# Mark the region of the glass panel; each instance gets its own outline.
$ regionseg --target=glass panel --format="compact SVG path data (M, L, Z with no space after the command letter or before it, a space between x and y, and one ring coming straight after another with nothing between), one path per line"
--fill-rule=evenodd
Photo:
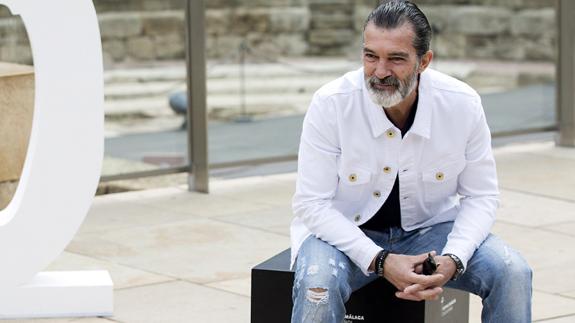
M493 135L527 131L540 131L544 128L556 128L555 89L555 52L557 35L554 0L531 1L477 1L475 5L466 5L459 1L444 1L440 6L437 1L425 0L420 2L422 10L426 13L434 31L432 45L435 55L434 67L467 82L481 95L488 122Z
M186 165L186 132L183 126L183 115L174 112L169 106L169 97L171 93L185 89L185 26L184 1L124 1L120 4L115 1L95 1L96 8L100 24L105 68L105 156L102 176L125 175L142 171L165 170Z
M21 175L30 136L34 104L34 71L30 46L26 30L20 17L11 15L7 7L0 5L0 137L0 199L0 210L5 208L11 200L16 189Z
M245 0L230 6L217 2L207 3L208 102L210 122L210 162L216 163L293 154L297 152L302 119L313 94L320 86L360 66L363 24L370 11L377 5L378 1L268 1ZM478 1L472 6L458 0L442 1L422 0L417 2L428 17L434 31L432 45L435 55L432 67L466 82L480 93L490 126L494 135L525 130L539 131L543 128L555 126L554 71L555 24L553 1L497 3Z
M206 18L207 22L207 52L209 61L207 71L210 163L214 164L297 155L303 118L314 92L326 83L360 66L358 48L350 50L350 46L358 43L354 37L355 24L353 13L356 2L335 1L323 4L318 1L243 1L236 3L232 10L217 2L207 4ZM267 167L267 171L295 170L295 161L284 167ZM329 10L330 5L334 15L327 17L322 10ZM327 26L330 22L335 25Z

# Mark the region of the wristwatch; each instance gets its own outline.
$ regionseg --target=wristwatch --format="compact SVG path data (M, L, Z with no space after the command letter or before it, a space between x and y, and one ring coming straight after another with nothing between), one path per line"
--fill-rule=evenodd
M465 269L462 262L461 261L456 255L447 253L449 254L444 254L444 256L447 256L451 258L454 262L456 266L456 270L454 274L451 279L453 281L455 281L464 273Z

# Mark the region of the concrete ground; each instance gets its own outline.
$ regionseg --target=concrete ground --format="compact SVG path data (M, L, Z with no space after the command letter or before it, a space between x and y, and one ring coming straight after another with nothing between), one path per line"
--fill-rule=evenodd
M63 254L50 266L52 270L108 269L115 283L115 308L113 317L101 318L33 320L43 322L250 322L250 268L289 246L290 200L294 190L295 173L282 174L212 181L210 195L187 192L184 186L109 195L97 197L81 230ZM549 142L506 145L495 149L501 188L501 205L493 232L501 236L524 255L534 270L533 321L560 323L575 322L575 253L572 249L575 245L575 149L558 148ZM481 304L475 296L471 303L471 322L480 322Z

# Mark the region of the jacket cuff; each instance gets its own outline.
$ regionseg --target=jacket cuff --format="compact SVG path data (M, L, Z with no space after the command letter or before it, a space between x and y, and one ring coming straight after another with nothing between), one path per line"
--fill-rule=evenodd
M452 254L458 257L461 261L463 265L464 269L464 272L467 268L467 264L474 252L474 250L467 250L470 248L464 248L458 247L448 243L444 248L442 251L441 255L448 254Z
M365 252L362 253L362 258L360 259L359 260L357 264L360 268L364 275L369 276L372 272L369 271L369 267L371 263L373 260L381 250L384 250L382 248L373 243L372 245L367 248L366 248Z

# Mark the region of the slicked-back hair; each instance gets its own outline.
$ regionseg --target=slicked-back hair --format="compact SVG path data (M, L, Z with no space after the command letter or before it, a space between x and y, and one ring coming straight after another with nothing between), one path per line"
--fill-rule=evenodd
M431 27L426 17L420 9L412 2L405 0L388 0L380 2L382 3L370 13L364 25L364 31L368 24L373 23L376 27L384 29L392 29L400 27L405 23L410 23L413 28L415 36L414 35L413 45L419 58L420 58L429 50L432 33Z

